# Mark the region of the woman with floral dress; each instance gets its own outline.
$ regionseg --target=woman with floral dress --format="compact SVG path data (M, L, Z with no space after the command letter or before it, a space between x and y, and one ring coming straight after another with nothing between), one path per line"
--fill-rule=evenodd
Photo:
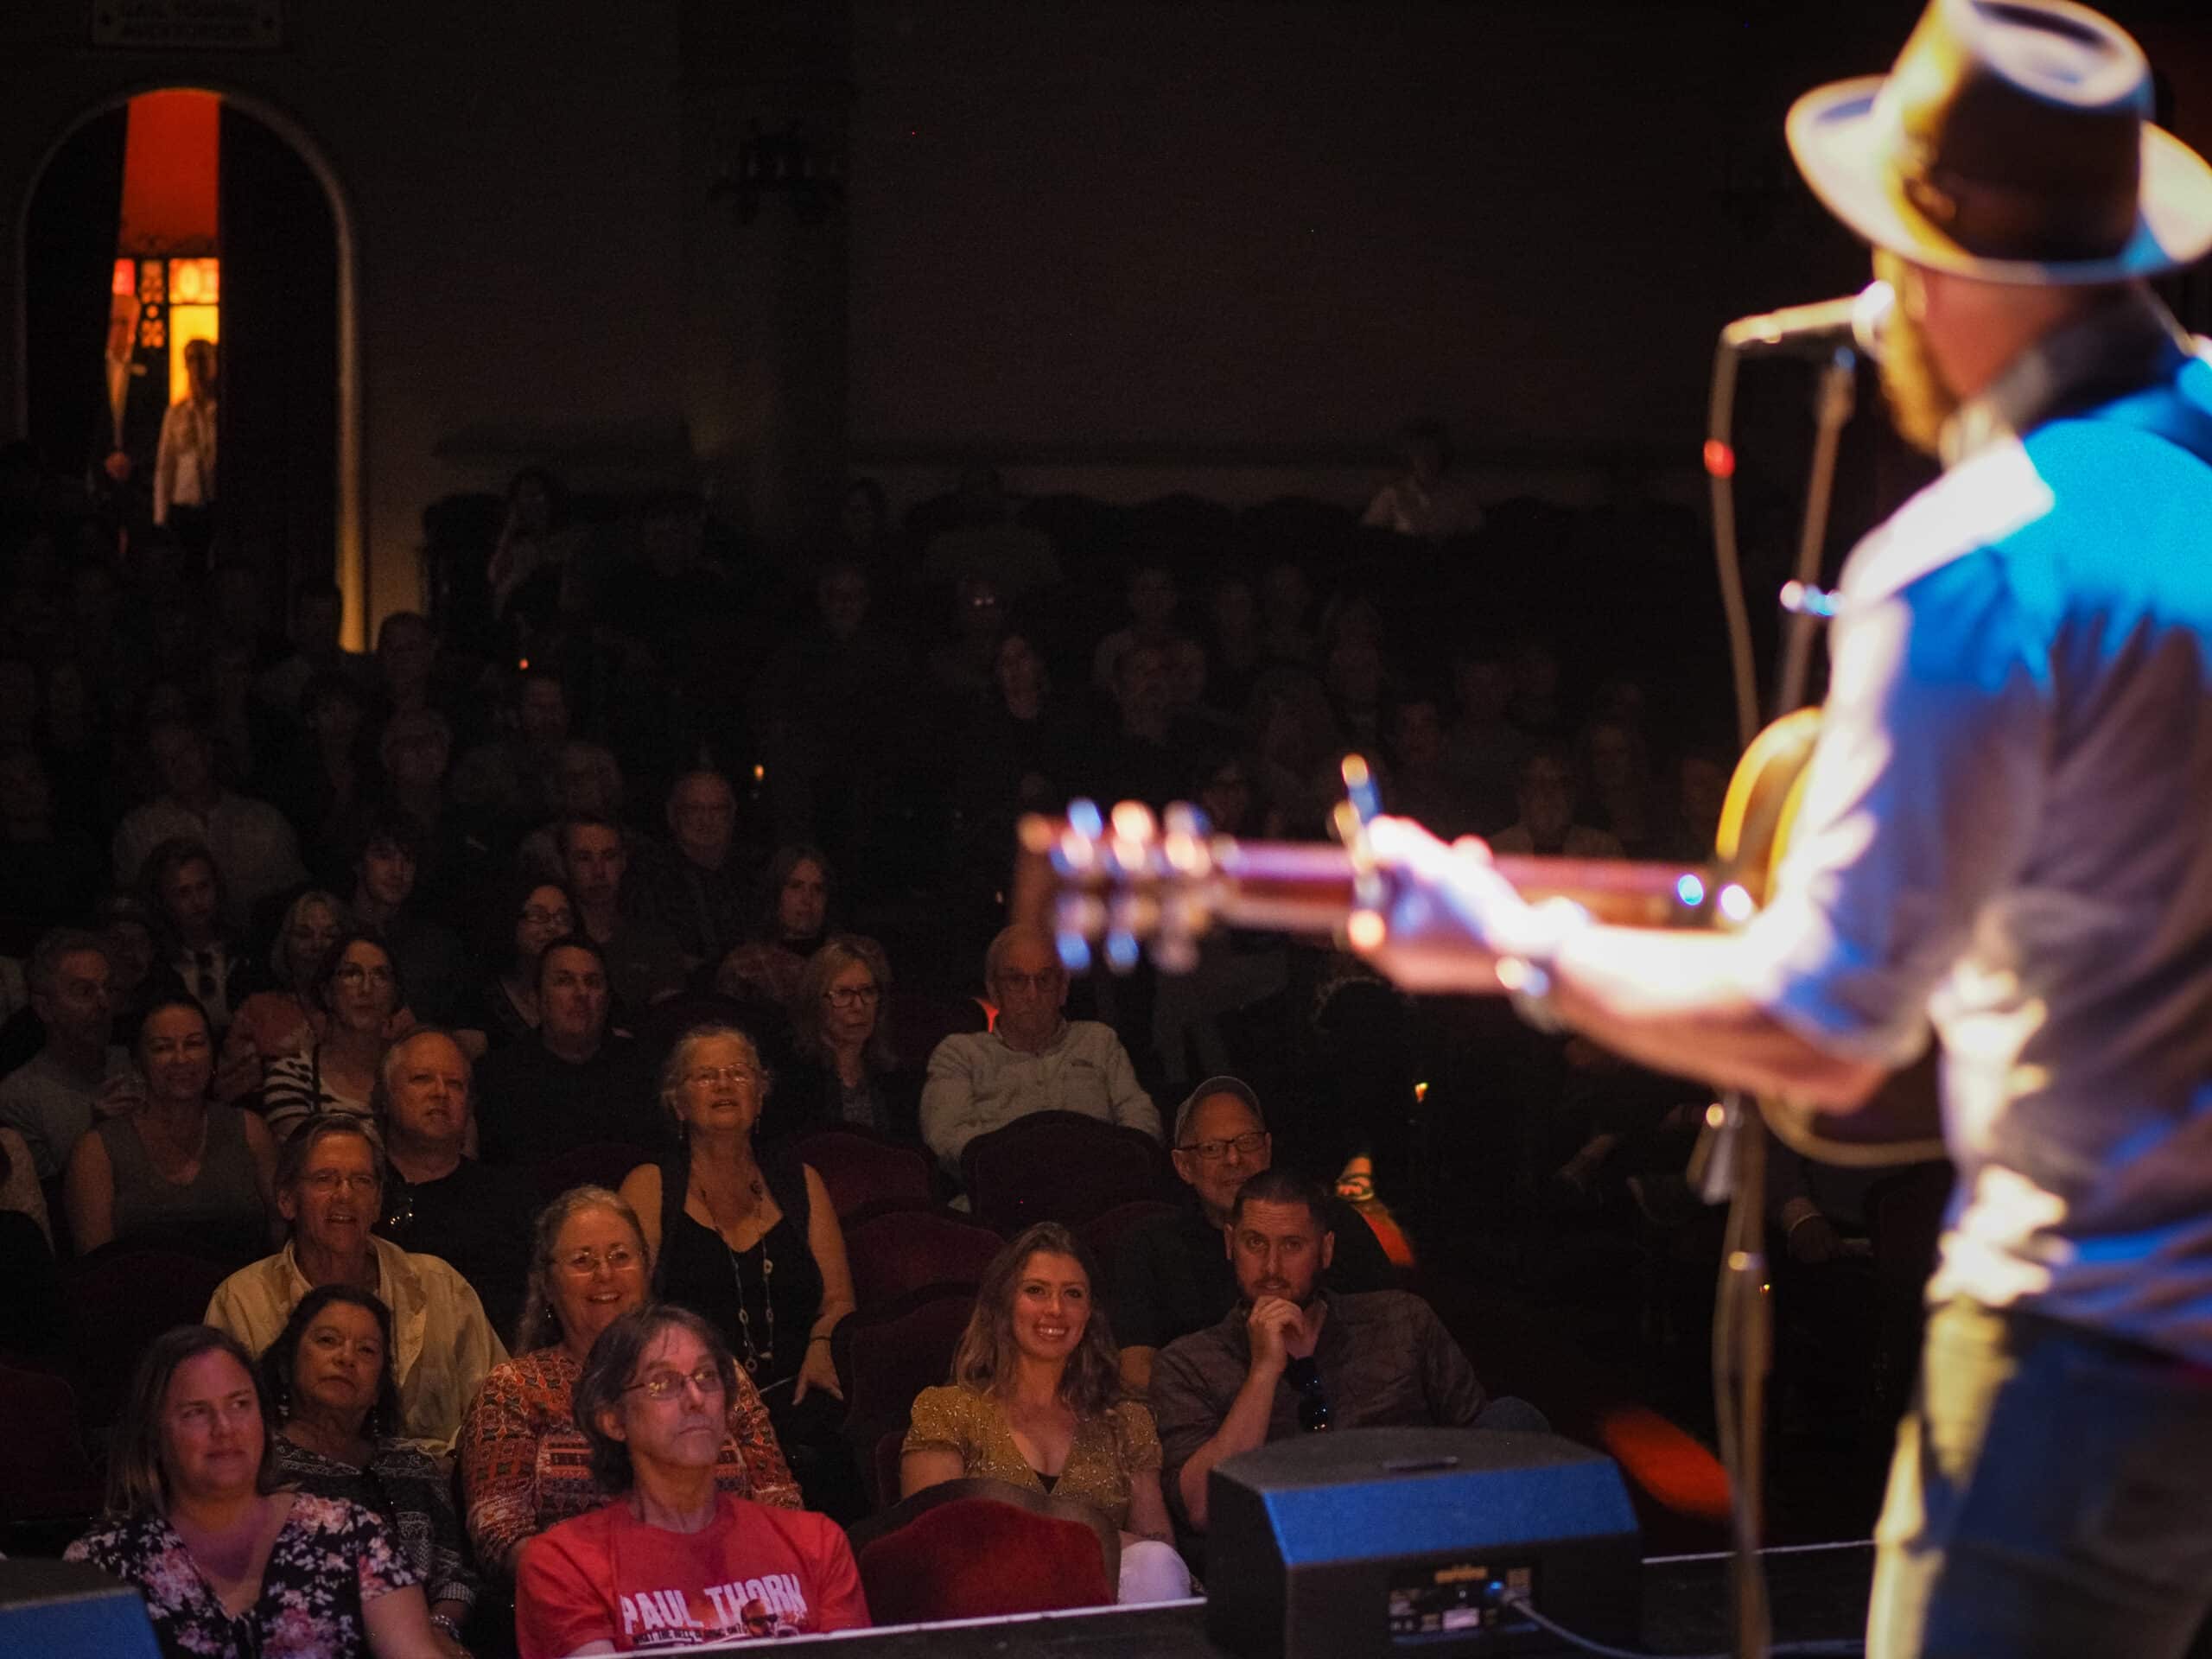
M230 1336L202 1325L177 1327L155 1341L138 1368L111 1463L106 1518L67 1548L67 1559L94 1565L135 1586L143 1597L165 1659L450 1659L458 1650L433 1627L418 1578L378 1516L353 1503L273 1489L277 1477L270 1421L257 1376L244 1349Z

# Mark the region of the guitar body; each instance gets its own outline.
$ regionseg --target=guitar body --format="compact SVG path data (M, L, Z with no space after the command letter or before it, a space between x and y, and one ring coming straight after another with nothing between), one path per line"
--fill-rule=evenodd
M1771 1134L1792 1150L1815 1161L1850 1166L1890 1166L1938 1160L1948 1155L1942 1137L1936 1048L1932 1044L1917 1062L1892 1076L1870 1100L1851 1114L1822 1113L1786 1097L1760 1097L1756 1103ZM1758 734L1739 761L1730 784L1716 840L1717 860L1755 899L1764 902L1789 847L1821 718L1819 709L1808 707L1780 718Z

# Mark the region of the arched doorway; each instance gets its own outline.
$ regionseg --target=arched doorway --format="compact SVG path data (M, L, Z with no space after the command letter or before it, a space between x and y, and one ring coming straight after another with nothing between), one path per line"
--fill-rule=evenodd
M350 205L321 149L285 114L251 95L219 87L134 88L83 114L57 141L33 177L20 218L22 326L19 341L23 429L43 451L66 466L104 439L114 379L102 372L103 345L118 304L118 236L132 101L154 93L196 92L216 102L219 140L213 192L219 260L221 532L227 550L260 570L274 614L301 582L335 579L344 597L346 643L359 649L366 625L357 330L357 258Z

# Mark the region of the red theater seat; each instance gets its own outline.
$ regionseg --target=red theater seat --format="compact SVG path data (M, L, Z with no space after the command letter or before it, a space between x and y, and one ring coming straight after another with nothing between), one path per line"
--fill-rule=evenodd
M789 1144L791 1151L820 1175L841 1220L865 1205L899 1201L922 1207L932 1203L931 1164L925 1149L855 1127L816 1130L798 1137Z
M1005 1616L1112 1604L1116 1580L1099 1527L1077 1517L1073 1503L1060 1506L1069 1513L1051 1513L1049 1497L1035 1508L1001 1496L979 1496L976 1487L1007 1494L1019 1491L995 1482L960 1481L920 1493L862 1527L857 1561L873 1619L880 1625Z
M84 1445L74 1390L60 1376L0 1364L0 1524L9 1529L10 1552L20 1547L13 1535L17 1529L57 1522L68 1534L100 1510L102 1485Z
M880 1306L929 1286L975 1286L1003 1243L995 1233L951 1211L905 1210L879 1212L853 1222L845 1231L847 1252L860 1308Z
M632 1144L609 1141L593 1143L576 1147L537 1166L531 1173L541 1203L547 1203L575 1186L594 1185L614 1190L633 1168L656 1161L656 1154Z
M177 1250L142 1248L126 1240L107 1245L66 1266L63 1279L67 1319L64 1343L68 1370L90 1427L105 1428L119 1414L139 1358L155 1338L175 1325L201 1323L214 1292L232 1269L226 1264Z
M963 1154L963 1179L975 1215L1007 1236L1036 1222L1052 1220L1078 1229L1122 1205L1169 1196L1167 1163L1160 1147L1142 1132L1069 1111L1032 1113L969 1141Z

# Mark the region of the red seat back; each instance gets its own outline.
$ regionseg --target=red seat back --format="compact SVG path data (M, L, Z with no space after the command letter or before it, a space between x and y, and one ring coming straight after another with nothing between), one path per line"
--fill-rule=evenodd
M932 1200L931 1160L923 1149L855 1128L819 1129L795 1138L790 1150L820 1175L841 1219L864 1205L897 1199L925 1205Z
M879 1212L855 1221L846 1230L846 1248L860 1308L880 1306L930 1286L973 1286L980 1283L983 1272L1003 1244L995 1232L950 1211L906 1210Z
M211 1298L231 1270L219 1262L180 1251L138 1247L125 1241L102 1248L65 1266L63 1281L67 1319L64 1338L67 1365L88 1426L105 1428L119 1414L139 1358L156 1337L177 1325L202 1323Z
M1122 1239L1136 1226L1159 1217L1176 1214L1179 1206L1164 1199L1139 1199L1117 1205L1097 1216L1077 1229L1079 1236L1104 1271L1109 1271Z
M641 1165L657 1162L656 1154L630 1143L608 1141L579 1146L537 1166L531 1173L541 1203L547 1203L574 1187L590 1185L617 1190L629 1173Z
M1141 1131L1068 1111L1032 1113L969 1141L963 1154L963 1183L976 1217L1008 1236L1035 1222L1052 1220L1078 1229L1121 1205L1167 1197L1168 1166L1160 1146Z
M949 1382L953 1356L975 1303L972 1287L931 1287L880 1307L858 1313L840 1322L833 1333L832 1353L845 1394L844 1432L862 1468L868 1468L877 1438L888 1431L906 1427L914 1397L923 1389Z
M1112 1603L1098 1536L1079 1522L1039 1514L988 1498L966 1497L929 1510L899 1529L868 1541L858 1554L858 1565L872 1617L880 1624L1000 1617Z
M85 1447L74 1392L62 1377L0 1364L0 1421L7 1428L0 1436L0 1522L14 1523L91 1517L99 1510L102 1498L101 1483Z

